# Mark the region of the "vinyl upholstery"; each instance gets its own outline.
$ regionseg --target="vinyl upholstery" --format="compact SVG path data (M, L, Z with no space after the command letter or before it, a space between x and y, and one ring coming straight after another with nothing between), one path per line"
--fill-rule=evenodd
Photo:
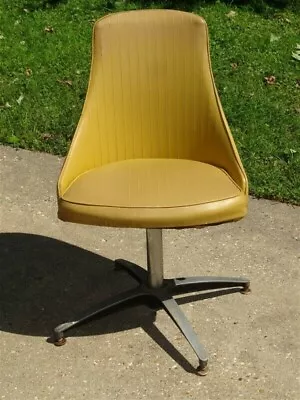
M82 114L58 182L58 217L66 221L96 225L146 228L187 227L225 222L241 218L247 213L248 189L247 179L221 106L213 79L209 57L207 25L201 17L188 13L170 10L144 10L119 13L106 16L95 23L93 37L93 51L89 85Z

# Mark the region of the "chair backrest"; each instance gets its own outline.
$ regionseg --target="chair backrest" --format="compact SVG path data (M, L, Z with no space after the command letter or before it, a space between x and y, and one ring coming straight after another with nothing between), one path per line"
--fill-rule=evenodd
M88 170L109 163L130 158L181 158L211 163L224 169L243 190L247 191L247 181L217 94L210 65L207 25L201 17L188 13L170 10L145 10L120 13L109 15L96 22L94 26L92 60L89 85L84 107L59 183L61 192L80 174Z

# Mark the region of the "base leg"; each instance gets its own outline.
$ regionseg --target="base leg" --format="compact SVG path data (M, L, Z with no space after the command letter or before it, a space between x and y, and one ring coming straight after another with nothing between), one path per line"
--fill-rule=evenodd
M165 310L175 323L183 334L191 346L198 357L199 363L198 371L200 375L206 375L207 371L207 367L208 357L206 351L203 346L199 342L196 334L193 330L192 327L177 303L172 297L167 299L161 299L162 304Z
M126 260L121 259L117 259L116 261L115 259L115 268L118 269L123 269L127 271L129 275L135 279L135 280L141 284L147 281L148 275L146 270L141 267Z
M53 333L54 339L54 343L56 346L60 346L66 343L66 339L64 337L64 332L92 318L101 313L108 311L112 311L119 306L124 305L129 302L137 298L145 296L145 293L138 287L117 295L104 301L99 305L97 309L86 314L86 315L79 319L61 324L55 328Z
M250 292L250 283L249 279L245 278L225 277L218 277L202 276L197 277L179 278L173 280L174 285L177 292L185 293L195 291L207 290L214 289L222 289L234 287L241 287L244 294L244 291Z

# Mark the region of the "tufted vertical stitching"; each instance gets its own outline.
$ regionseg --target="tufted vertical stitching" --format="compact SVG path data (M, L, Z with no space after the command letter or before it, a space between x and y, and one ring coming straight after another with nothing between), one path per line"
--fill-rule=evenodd
M94 41L92 69L87 99L71 150L74 157L66 162L64 181L63 185L68 186L77 174L94 167L126 158L156 157L161 158L187 158L210 163L216 163L239 179L240 172L234 146L218 103L211 74L207 46L207 37L206 26L199 17L177 11L149 10L110 15L96 23Z

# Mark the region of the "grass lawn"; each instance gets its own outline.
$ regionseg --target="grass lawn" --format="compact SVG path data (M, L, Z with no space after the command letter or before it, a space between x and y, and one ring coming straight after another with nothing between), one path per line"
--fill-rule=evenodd
M300 204L300 62L291 57L300 39L300 13L284 10L261 13L255 12L248 7L234 7L221 2L185 1L191 5L189 10L204 16L209 26L213 70L223 106L237 144L249 178L251 193L259 197L265 197ZM86 0L54 0L46 2L42 0L2 0L0 6L0 46L1 52L0 75L0 143L19 147L65 155L78 121L86 92L90 61L92 24L95 20L105 14L123 9L146 8L145 4L119 1L113 6L114 1ZM161 7L161 3L157 2L152 7Z

